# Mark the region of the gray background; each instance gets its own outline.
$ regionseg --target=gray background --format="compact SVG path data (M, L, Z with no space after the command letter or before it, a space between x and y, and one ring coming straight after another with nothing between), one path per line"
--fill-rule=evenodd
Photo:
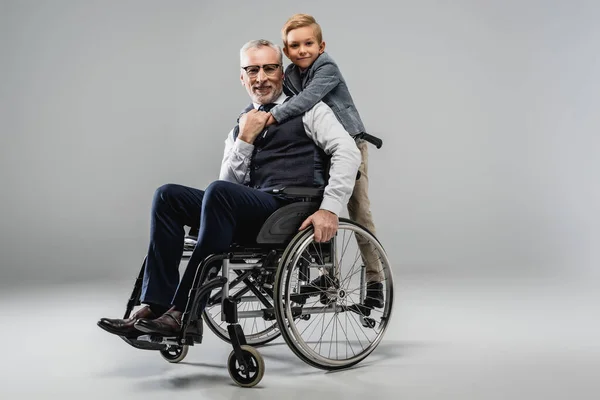
M5 285L97 280L127 280L135 276L147 247L150 199L156 187L168 182L204 187L217 177L225 137L248 98L239 81L238 49L249 39L264 38L280 43L279 30L286 19L295 12L313 13L322 25L328 50L340 65L369 132L385 139L382 150L370 149L371 200L379 235L400 277L414 274L465 275L555 276L582 279L598 276L600 222L599 148L599 4L593 1L337 1L270 2L142 1L0 1L0 7L0 227L0 282Z
M600 391L599 251L600 227L599 141L600 121L600 4L596 1L270 1L0 1L0 342L8 344L0 359L0 398L223 399L369 399L489 399L597 399ZM306 365L280 339L260 349L268 370L256 391L234 387L225 366L232 347L208 332L202 345L193 347L183 363L170 365L154 352L137 350L95 326L99 317L121 317L147 247L150 203L155 188L169 181L203 188L217 177L225 137L249 99L239 80L238 50L248 39L267 38L280 44L279 31L286 19L295 12L313 13L323 26L328 51L338 61L369 131L385 140L384 148L370 151L371 200L379 236L393 261L395 302L390 326L377 350L356 368L329 374Z

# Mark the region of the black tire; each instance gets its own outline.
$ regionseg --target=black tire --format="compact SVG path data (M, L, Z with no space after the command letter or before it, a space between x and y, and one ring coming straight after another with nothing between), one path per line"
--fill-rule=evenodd
M301 232L300 232L291 240L282 257L276 274L274 290L274 307L278 325L285 328L280 330L281 334L291 350L295 354L304 362L316 368L329 371L347 369L359 363L373 351L381 339L380 337L375 344L364 352L363 355L355 360L349 360L342 364L334 365L321 362L314 358L302 352L291 330L286 314L286 297L290 276L288 270L299 250L308 239L315 233L311 227ZM364 232L375 240L372 241L378 244L384 254L385 252L379 241L366 229L360 225L354 222L344 218L339 218L339 230L342 230L344 226ZM389 284L389 297L386 297L386 307L387 313L385 324L387 326L389 322L393 300L393 295L392 286L393 282L389 266L389 262L386 261L387 268L386 273Z
M241 349L245 360L248 365L248 371L243 371L241 366L239 366L235 355L235 351L232 351L229 356L227 365L230 376L238 386L249 388L257 385L262 379L264 375L265 369L264 359L256 349L247 345L242 345Z
M164 350L159 350L162 357L170 363L178 363L184 359L188 355L189 345L184 345L182 346L170 346Z

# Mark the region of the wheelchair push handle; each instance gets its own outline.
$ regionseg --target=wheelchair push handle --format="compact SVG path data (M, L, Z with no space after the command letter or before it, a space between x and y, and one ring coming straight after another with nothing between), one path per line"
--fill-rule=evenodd
M369 134L365 132L362 132L355 136L355 138L360 139L362 139L376 146L378 149L382 147L383 143L382 139L379 138Z

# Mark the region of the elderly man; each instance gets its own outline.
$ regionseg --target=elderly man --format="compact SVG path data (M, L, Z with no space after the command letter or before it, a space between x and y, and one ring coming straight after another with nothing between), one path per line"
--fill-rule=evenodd
M227 136L219 180L212 183L204 190L173 184L164 185L155 191L151 214L151 236L144 273L141 301L144 306L128 319L101 319L97 324L108 332L119 335L133 337L146 333L168 336L177 334L197 268L203 259L212 254L226 251L233 242L241 238L255 238L266 219L287 201L269 193L269 189L284 186L324 187L324 195L320 208L303 222L301 230L312 224L317 242L329 241L337 231L339 214L347 204L353 189L360 161L360 154L352 138L343 128L327 105L320 103L304 114L280 124L266 126L269 108L286 101L287 97L283 92L283 70L281 49L267 40L257 40L246 43L240 51L241 81L253 102L239 119L239 123ZM184 226L197 225L200 220L197 244L180 281L178 268L182 256L184 239ZM328 172L326 157L331 157Z

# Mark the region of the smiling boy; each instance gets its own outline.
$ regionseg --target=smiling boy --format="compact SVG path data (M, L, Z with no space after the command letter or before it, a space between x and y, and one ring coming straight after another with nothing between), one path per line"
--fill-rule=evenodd
M295 94L291 99L273 108L267 124L281 123L308 110L320 101L327 103L347 132L354 137L365 129L345 81L336 63L325 51L325 43L322 37L322 29L312 16L305 14L297 14L289 18L282 29L283 51L292 63L285 69L285 87ZM375 235L375 228L370 208L370 201L368 195L368 159L367 142L356 138L357 145L361 153L360 179L356 182L352 196L348 203L348 211L351 219L366 228ZM372 255L377 254L370 244L358 242L366 268L367 282L367 297L364 305L381 308L384 304L382 289L382 269L380 261Z

